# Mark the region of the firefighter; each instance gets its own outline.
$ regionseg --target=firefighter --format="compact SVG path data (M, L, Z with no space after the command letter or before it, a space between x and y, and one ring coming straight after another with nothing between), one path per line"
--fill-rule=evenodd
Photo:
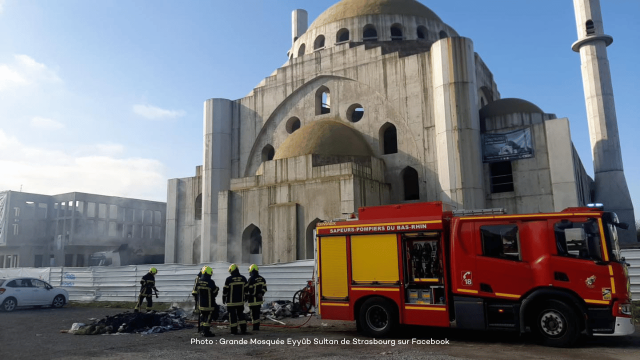
M242 334L246 334L246 320L244 316L244 302L245 288L247 285L247 279L239 273L238 265L232 263L229 268L230 276L226 279L223 291L223 303L227 304L227 309L229 313L229 319L231 331L231 334L236 335L238 332L238 324L240 327Z
M195 302L195 308L194 312L197 313L199 312L198 303L198 293L197 289L198 283L207 266L203 266L202 268L197 275L194 281L194 284L193 289L191 294L194 298Z
M266 280L258 273L259 268L256 264L252 264L249 268L249 272L250 276L246 290L246 298L251 311L251 318L253 326L253 330L259 330L260 324L260 308L264 301L264 295L267 290Z
M142 305L143 300L146 298L147 304L146 312L150 312L153 304L152 299L153 292L155 291L157 297L158 291L155 285L155 274L157 273L157 269L155 267L151 267L148 273L142 277L140 282L141 286L140 292L137 304L134 309L134 313L138 313Z
M198 281L196 288L199 314L201 322L201 335L205 337L211 337L216 336L210 331L212 316L216 311L217 306L215 300L218 294L219 289L211 278L212 274L212 269L208 266L204 266L201 272L202 274Z

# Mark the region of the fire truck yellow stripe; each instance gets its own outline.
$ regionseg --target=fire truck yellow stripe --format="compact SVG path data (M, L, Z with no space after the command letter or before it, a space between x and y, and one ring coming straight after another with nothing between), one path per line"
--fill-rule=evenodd
M616 294L615 285L614 277L612 277L610 278L611 284L612 294Z
M478 292L478 290L461 289L457 289L458 292L462 292L469 293L477 294Z
M613 276L613 270L611 265L608 265L609 272L610 276Z
M345 303L347 304L343 303L323 303L325 302L321 303L321 305L326 306L348 306L351 304Z
M509 294L503 293L495 293L496 296L498 296L512 298L520 298L520 295Z
M608 305L609 303L609 301L599 300L594 300L586 299L584 300L586 303L599 304L604 304Z
M398 225L421 224L431 224L442 223L442 221L440 220L435 220L433 221L426 221L410 222L390 223L386 223L356 224L352 225L334 226L319 226L316 228L320 229L341 228L357 227L370 226L383 226Z
M604 254L604 261L609 261L608 250L606 246L604 228L603 229L602 219L598 219L600 232L601 238L602 247Z
M399 288L361 288L354 287L350 288L353 290L372 291L392 291L396 292L399 291Z
M421 310L440 311L446 311L446 308L442 307L438 307L428 306L421 307L409 306L405 306L405 309L408 310Z
M595 214L585 213L559 213L555 214L546 214L524 215L501 215L478 217L479 216L462 217L459 219L464 220L472 220L495 219L501 219L536 218L558 217L575 216L592 216Z

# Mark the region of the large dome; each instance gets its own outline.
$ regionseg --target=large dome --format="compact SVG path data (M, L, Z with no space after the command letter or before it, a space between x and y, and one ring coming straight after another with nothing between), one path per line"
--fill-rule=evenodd
M544 114L544 111L534 104L526 100L515 98L503 98L505 99L500 99L488 104L480 110L480 114L481 118L489 118L508 115L508 114L519 113L537 113Z
M273 160L289 158L310 154L340 156L373 156L373 153L363 136L356 130L337 120L328 120L324 119L314 121L291 134L277 150L274 156Z
M370 15L404 15L422 17L439 22L443 22L435 13L425 6L415 0L343 0L335 4L325 11L311 24L310 29L341 20L354 17Z

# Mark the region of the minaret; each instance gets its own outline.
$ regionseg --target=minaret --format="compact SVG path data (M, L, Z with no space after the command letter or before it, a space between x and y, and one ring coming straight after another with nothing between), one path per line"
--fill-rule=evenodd
M606 47L613 42L613 37L604 34L603 24L599 0L574 0L574 4L578 36L578 40L572 46L573 50L580 53L582 73L594 166L595 180L595 202L603 203L606 211L613 211L617 213L621 222L629 223L629 230L618 229L621 243L637 243L635 232L635 219L632 203L624 174L609 63Z

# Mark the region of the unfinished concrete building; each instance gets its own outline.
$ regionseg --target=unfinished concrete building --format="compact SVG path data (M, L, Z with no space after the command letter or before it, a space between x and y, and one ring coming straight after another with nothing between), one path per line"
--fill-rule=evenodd
M423 201L443 201L459 209L504 207L511 213L532 213L556 211L592 201L593 180L587 175L572 143L568 119L549 114L527 100L511 98L502 99L492 75L469 39L461 36L428 8L414 0L342 0L321 14L309 27L305 10L292 11L292 44L287 62L260 83L242 100L210 99L204 103L204 143L203 166L197 168L195 177L169 180L165 262L192 263L215 261L274 263L313 258L313 228L318 221L343 217L363 206Z
M166 220L166 203L75 192L51 196L12 191L0 192L0 268L23 267L50 267L57 266L80 267L94 265L124 265L144 263L163 263Z

